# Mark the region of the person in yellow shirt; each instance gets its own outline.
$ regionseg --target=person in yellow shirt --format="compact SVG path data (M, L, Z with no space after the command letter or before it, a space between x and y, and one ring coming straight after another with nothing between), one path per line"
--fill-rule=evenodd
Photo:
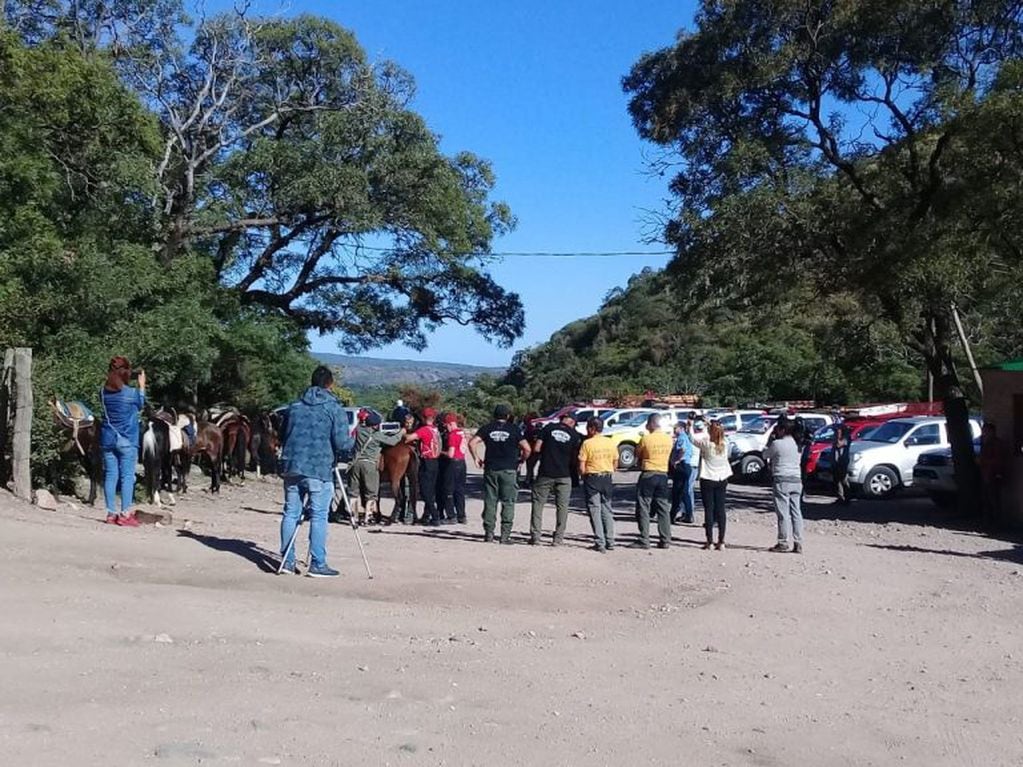
M640 463L641 473L637 484L636 515L640 536L635 546L644 549L649 549L650 519L652 508L656 516L659 539L658 548L669 549L671 541L670 496L668 478L669 459L673 448L673 439L660 428L660 415L652 414L647 420L646 426L647 432L640 441L637 452L637 459Z
M601 419L594 417L587 420L587 439L583 441L579 454L579 471L583 478L583 483L588 511L595 538L594 550L603 553L614 548L614 526L612 506L613 473L617 466L617 450L608 438L602 435L603 423Z

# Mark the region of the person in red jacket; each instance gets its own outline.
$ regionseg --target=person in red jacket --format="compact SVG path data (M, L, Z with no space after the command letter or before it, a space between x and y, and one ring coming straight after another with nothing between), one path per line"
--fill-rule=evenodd
M420 494L424 501L423 524L427 526L438 526L440 522L436 499L440 456L442 447L440 434L435 424L436 412L433 408L425 408L422 413L424 424L406 436L406 442L419 442L419 484Z
M466 471L465 454L465 438L456 413L448 413L443 420L448 430L444 452L448 460L447 470L443 475L444 480L443 495L444 501L443 516L446 523L466 524L465 497Z

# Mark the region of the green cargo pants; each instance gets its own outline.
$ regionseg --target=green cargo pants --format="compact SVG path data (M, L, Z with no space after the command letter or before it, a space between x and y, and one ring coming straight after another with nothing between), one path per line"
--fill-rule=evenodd
M531 541L539 542L542 536L542 527L543 509L552 490L554 490L556 510L556 523L553 538L554 543L559 544L563 541L567 522L569 503L572 487L570 477L556 478L540 476L534 480L532 488Z
M497 503L501 501L501 537L503 541L509 538L514 520L515 504L518 492L517 481L517 469L508 470L484 470L484 499L483 522L485 534L493 534L495 529L497 508Z

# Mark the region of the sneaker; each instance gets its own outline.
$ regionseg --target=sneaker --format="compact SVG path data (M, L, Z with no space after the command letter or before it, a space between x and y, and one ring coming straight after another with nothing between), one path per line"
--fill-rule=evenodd
M562 538L553 538L550 545L554 547L562 546L564 542Z
M701 548L704 550L710 550L712 547L712 541L708 541L703 544L702 544Z
M467 518L464 516L462 516L457 518L457 524L467 524Z
M118 518L117 514L111 514L107 513L105 521L105 524L116 525Z
M650 545L648 542L638 541L630 543L628 547L637 549L648 550L650 549Z
M485 532L483 540L485 543L489 543L494 542L495 538L494 534L491 532Z
M340 572L326 565L311 565L306 573L307 577L318 578L328 578L340 576Z
M607 549L604 545L599 544L595 544L591 549L600 553L606 553Z
M788 544L779 542L772 547L768 549L769 552L778 553L789 553L790 550Z
M294 562L287 564L276 573L279 575L297 575L298 571L296 566Z
M670 544L662 541L657 544L658 548L661 549L666 549L670 548Z
M509 535L502 535L500 538L500 544L505 545L511 545L512 541Z
M528 542L530 546L537 546L541 543L540 539L531 537Z
M803 553L802 544L800 543L795 543L792 550L792 553L798 554L802 554Z
M715 549L719 551L721 551L725 549L725 544L723 541L719 541L719 542L715 544Z
M121 515L116 518L116 523L118 526L129 527L139 527L140 523L134 515Z

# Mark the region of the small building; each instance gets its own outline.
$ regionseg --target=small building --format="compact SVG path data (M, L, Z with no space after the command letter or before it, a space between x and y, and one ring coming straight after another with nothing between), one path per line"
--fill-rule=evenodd
M1006 523L1015 527L1023 527L1023 359L1018 359L983 369L981 373L983 384L983 413L985 421L995 425L1000 438L1011 452L1002 501L1002 510Z

